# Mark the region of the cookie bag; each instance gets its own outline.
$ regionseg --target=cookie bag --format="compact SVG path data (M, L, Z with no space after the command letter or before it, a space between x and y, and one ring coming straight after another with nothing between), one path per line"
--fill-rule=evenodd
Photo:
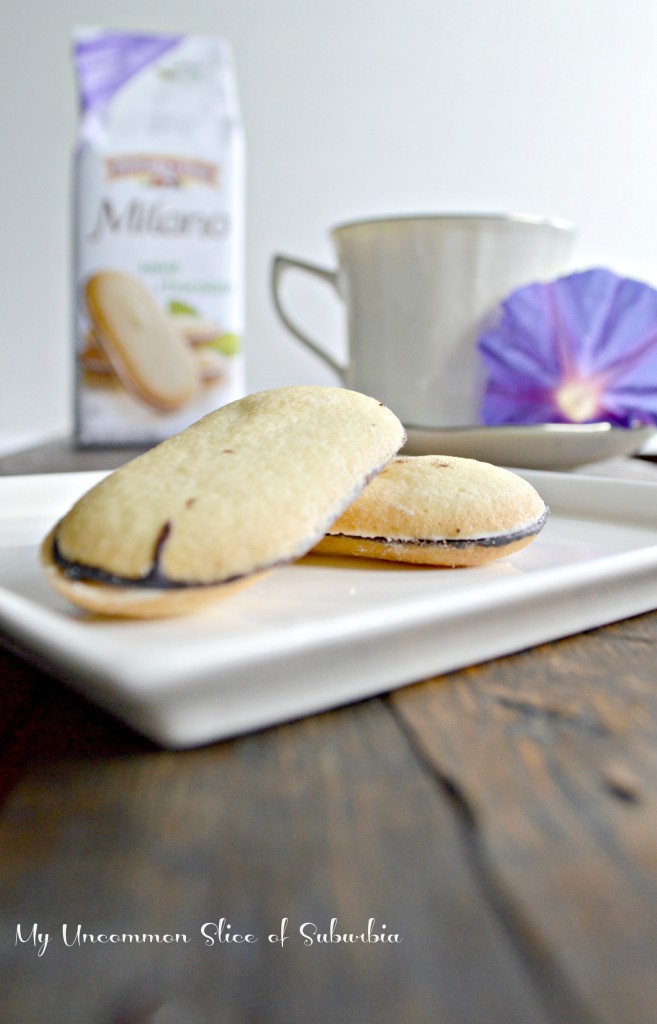
M225 39L193 35L163 35L80 28L74 33L73 52L80 102L80 117L74 161L74 268L73 313L76 360L76 436L80 446L150 445L176 433L208 412L244 395L244 358L242 347L244 311L243 248L244 145L231 50Z

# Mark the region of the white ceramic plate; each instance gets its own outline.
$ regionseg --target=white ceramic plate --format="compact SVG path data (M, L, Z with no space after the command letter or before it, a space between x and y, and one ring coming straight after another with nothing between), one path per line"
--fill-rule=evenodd
M578 425L564 424L547 424L543 425L458 428L438 430L407 426L408 440L404 450L410 455L441 454L472 458L505 466L547 470L564 470L615 457L637 453L656 433L655 427L651 426L624 429L614 428L608 423Z
M38 545L57 517L103 473L0 478L0 638L154 740L175 747L192 746L362 699L415 681L645 611L657 605L657 508L655 484L545 473L526 473L553 509L545 529L532 545L510 558L476 569L444 570L351 560L311 558L284 568L203 613L175 620L140 622L95 619L75 610L49 588L38 565Z

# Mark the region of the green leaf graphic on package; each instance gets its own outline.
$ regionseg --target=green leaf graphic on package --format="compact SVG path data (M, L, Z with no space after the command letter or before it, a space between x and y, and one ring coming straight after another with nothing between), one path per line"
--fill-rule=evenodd
M194 317L199 317L199 312L189 305L178 300L171 300L169 303L168 310L171 314L178 315L188 315Z
M234 332L223 332L214 324L204 319L201 313L187 303L174 299L168 303L168 312L174 325L191 344L200 345L213 350L222 355L228 357L236 355L241 349L241 337Z

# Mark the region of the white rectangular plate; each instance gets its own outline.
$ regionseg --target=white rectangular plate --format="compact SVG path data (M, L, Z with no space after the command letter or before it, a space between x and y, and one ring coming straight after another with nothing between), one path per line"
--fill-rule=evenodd
M554 473L525 472L552 509L543 533L532 545L512 557L480 568L449 570L313 557L280 569L202 613L174 620L141 622L95 619L75 610L48 587L38 564L38 544L57 518L104 473L87 473L0 478L0 639L152 739L172 748L193 746L345 704L445 672L645 611L657 607L657 491L653 484L588 478Z

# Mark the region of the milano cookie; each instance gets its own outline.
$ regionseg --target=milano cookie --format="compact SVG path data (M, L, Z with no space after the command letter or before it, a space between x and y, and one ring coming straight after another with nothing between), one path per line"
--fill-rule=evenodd
M127 390L140 400L159 411L172 411L184 406L194 395L198 386L198 376L194 360L186 345L150 292L139 280L126 273L111 270L100 272L89 279L86 288L86 301L95 336L115 372Z
M405 440L404 429L394 414L375 400L346 389L310 386L282 388L251 395L217 410L114 472L81 498L45 539L41 554L48 578L57 591L74 603L97 613L137 617L176 615L202 605L263 572L307 553L372 477L392 458Z
M512 553L529 544L542 529L548 514L547 508L535 489L517 474L495 466L470 459L441 456L402 457L396 458L377 476L331 528L315 549L317 553L347 555L450 567L479 565Z

